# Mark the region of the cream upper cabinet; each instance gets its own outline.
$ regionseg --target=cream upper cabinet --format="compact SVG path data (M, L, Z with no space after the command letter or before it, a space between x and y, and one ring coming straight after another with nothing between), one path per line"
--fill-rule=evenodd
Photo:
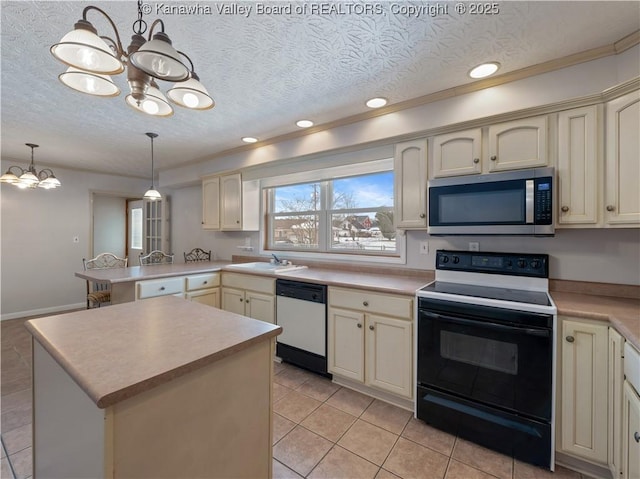
M558 184L557 228L578 225L585 227L593 227L599 225L599 209L602 195L601 188L600 138L598 125L599 107L595 105L561 112L558 115L558 149L557 162Z
M602 465L607 464L607 391L608 329L607 325L560 317L562 323L559 343L561 351L561 423L559 443L560 449L564 452Z
M412 374L412 336L413 298L353 289L329 287L328 329L328 369L332 373L405 398L413 398Z
M435 136L430 140L432 151L432 168L430 173L433 178L451 176L474 174L478 174L482 172L481 156L482 151L481 148L482 130L479 128L447 134Z
M220 177L220 222L221 230L242 230L242 183L240 173Z
M635 91L606 103L606 132L605 179L605 223L610 226L629 227L638 226L640 222L640 189L638 185L640 173L640 91Z
M489 153L488 172L493 172L524 168L548 166L547 138L548 120L546 116L538 116L491 125L488 129L488 143Z
M427 139L422 139L395 144L394 165L394 197L394 219L395 227L401 229L426 229L427 225L426 198L427 174Z
M621 472L622 434L621 428L622 424L622 398L624 378L623 363L623 354L625 339L614 329L609 326L608 366L608 464L614 478L619 476Z
M202 225L203 229L212 229L216 230L220 229L220 177L211 177L203 179L202 186L202 194L203 214Z

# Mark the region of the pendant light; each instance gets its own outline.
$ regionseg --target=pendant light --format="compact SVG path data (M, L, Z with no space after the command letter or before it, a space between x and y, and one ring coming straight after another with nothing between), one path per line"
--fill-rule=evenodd
M154 165L153 142L154 138L158 137L158 133L147 132L146 135L150 138L151 142L151 185L150 189L145 192L143 199L154 201L162 198L160 193L155 189L154 182Z

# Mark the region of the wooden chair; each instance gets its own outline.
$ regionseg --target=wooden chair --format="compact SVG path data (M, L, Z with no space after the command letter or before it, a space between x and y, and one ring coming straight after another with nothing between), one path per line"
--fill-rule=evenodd
M174 254L167 254L159 250L155 250L146 255L140 254L139 261L141 266L147 265L168 264L172 264L174 260Z
M207 252L200 248L194 248L188 253L184 252L184 259L185 263L190 262L211 261L211 251Z
M94 282L87 279L87 309L94 307L100 307L102 304L111 302L110 292L111 293L109 283ZM84 270L97 269L122 268L126 267L128 262L128 258L120 258L113 254L107 252L100 254L94 258L89 260L83 259L83 264Z

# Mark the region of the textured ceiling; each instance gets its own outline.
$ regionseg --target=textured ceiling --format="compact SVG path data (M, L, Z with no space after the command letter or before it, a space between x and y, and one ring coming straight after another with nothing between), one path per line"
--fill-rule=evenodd
M113 78L123 92L116 98L103 99L77 93L61 84L56 77L66 69L49 54L49 47L72 29L86 5L98 5L114 19L126 49L138 11L136 1L123 2L1 1L1 126L3 159L28 161L30 153L24 142L40 143L35 165L61 166L110 173L144 177L149 175L149 139L143 134L149 130L160 134L155 143L156 167L162 170L244 145L241 136L254 136L263 140L298 130L294 121L305 117L321 124L367 111L363 101L374 96L386 96L392 104L470 82L466 71L482 61L500 61L503 73L610 44L640 28L640 2L589 1L539 2L513 1L499 3L498 15L458 15L452 2L366 2L380 13L311 13L321 2L259 2L263 5L307 8L307 14L257 14L258 2L149 2L153 13L144 17L150 25L155 18L161 18L176 48L189 54L201 79L216 102L215 109L199 112L177 108L171 118L153 118L130 109L123 101L128 89L124 73ZM396 12L397 6L448 5L449 12L411 17ZM90 10L88 17L101 35L114 36L103 17ZM162 6L195 6L200 12L190 15L162 14ZM252 7L250 15L218 13L221 6ZM337 7L344 12L364 2L349 2ZM171 85L160 82L164 92Z

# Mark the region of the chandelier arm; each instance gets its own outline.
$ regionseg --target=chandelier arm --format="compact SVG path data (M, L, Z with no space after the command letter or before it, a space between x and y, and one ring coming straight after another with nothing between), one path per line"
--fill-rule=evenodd
M153 35L154 27L158 24L162 25L161 26L161 32L164 33L165 33L163 20L159 19L156 19L152 24L149 30L148 40L151 40Z
M115 33L117 42L114 42L116 47L116 53L121 56L125 56L126 57L117 28L115 24L109 15L103 10L98 7L92 6L91 5L84 8L83 13L83 20L87 21L87 14L89 10L95 10L102 14L108 21L112 27Z
M16 169L20 171L20 174L15 176L19 176L18 177L25 173L28 170L23 169L22 167L15 165L8 167L7 173L11 173L15 175L16 174L11 172L12 169Z
M178 53L187 59L190 64L191 68L191 72L193 73L195 69L192 61L189 56L185 54L185 53L181 51L177 51Z

